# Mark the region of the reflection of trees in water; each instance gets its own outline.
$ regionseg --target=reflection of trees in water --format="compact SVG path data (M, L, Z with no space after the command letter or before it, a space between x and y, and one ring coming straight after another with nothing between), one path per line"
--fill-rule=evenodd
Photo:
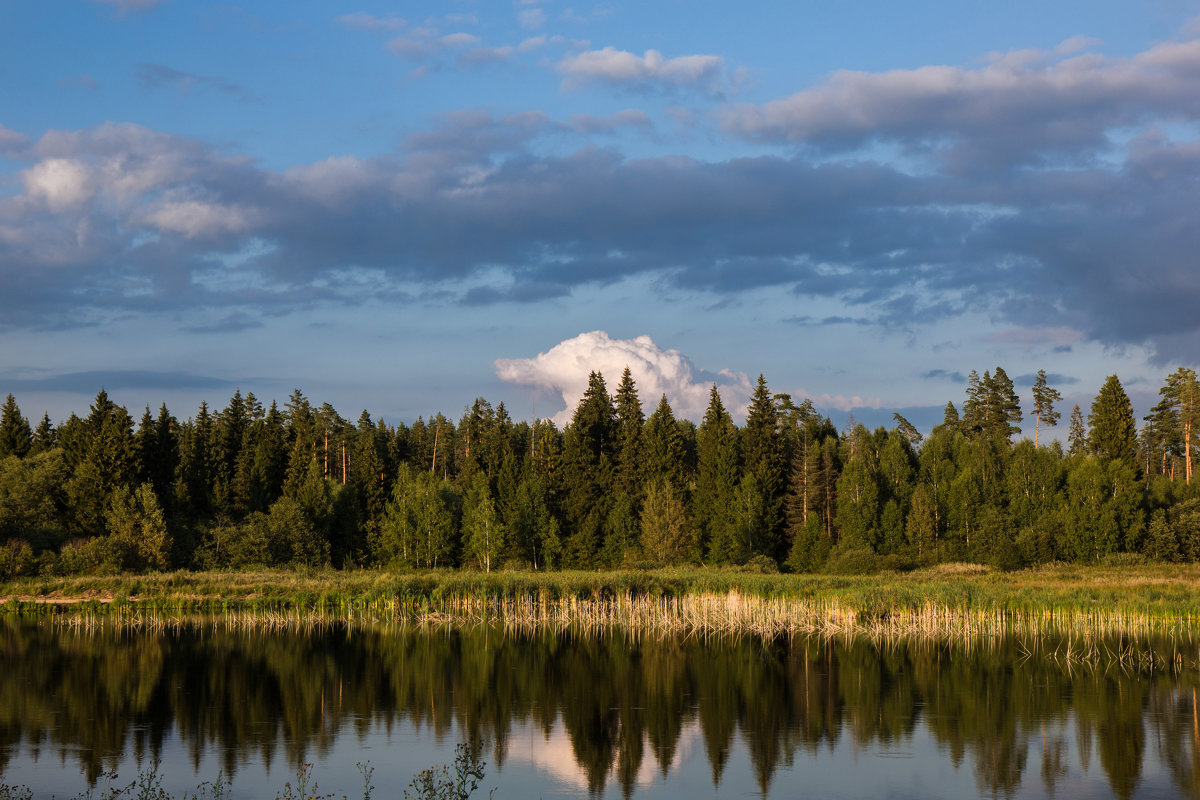
M684 728L697 726L715 784L720 784L735 741L743 742L761 791L766 792L779 768L836 746L844 735L856 747L901 748L922 724L956 766L969 759L982 794L1012 796L1029 769L1036 769L1049 794L1070 773L1072 729L1083 769L1096 757L1116 797L1130 797L1140 782L1148 735L1181 795L1200 800L1200 727L1196 714L1196 674L1178 678L1145 665L1110 670L1033 654L1015 640L967 644L925 640L717 639L587 636L570 633L505 634L490 628L425 630L328 627L303 631L255 633L215 625L164 632L107 628L85 631L7 622L0 625L0 768L18 746L76 756L92 779L126 752L155 759L167 734L176 729L197 766L206 751L218 751L228 775L252 757L297 765L327 752L339 736L363 736L375 725L411 724L441 740L456 726L471 742L490 742L494 762L504 764L513 727L531 726L549 733L561 724L590 792L599 793L612 779L628 798L648 767L665 776L677 759Z

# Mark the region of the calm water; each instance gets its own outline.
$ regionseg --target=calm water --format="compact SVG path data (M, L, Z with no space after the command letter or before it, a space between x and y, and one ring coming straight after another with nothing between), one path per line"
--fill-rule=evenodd
M89 631L11 620L0 623L0 783L31 785L42 795L74 796L116 769L120 785L156 761L169 791L191 790L222 772L233 777L234 797L271 797L308 762L321 791L362 797L359 761L374 766L375 798L397 797L419 769L452 760L456 742L480 744L488 765L483 788L499 787L496 798L561 797L709 798L758 797L934 798L991 797L1200 797L1200 721L1197 717L1197 641L1186 639L1101 642L1089 658L1067 657L1066 639L964 642L730 638L717 639L506 633L493 629L316 628L300 631L246 632L207 622L162 632L108 628ZM1144 658L1148 646L1166 660Z

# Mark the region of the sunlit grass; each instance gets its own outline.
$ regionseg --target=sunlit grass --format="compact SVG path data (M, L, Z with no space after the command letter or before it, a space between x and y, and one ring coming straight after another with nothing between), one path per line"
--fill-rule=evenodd
M23 578L0 584L0 602L9 612L94 614L151 611L167 613L282 614L306 613L434 620L444 617L525 625L633 626L708 631L741 630L769 633L886 626L916 631L949 627L973 629L1020 622L1102 624L1111 627L1200 622L1200 565L1166 565L1123 567L1056 566L1015 572L994 571L973 565L944 565L924 570L863 576L765 575L718 569L667 569L647 571L581 572L440 571L403 573L374 570L268 570L241 572L179 572L141 575Z

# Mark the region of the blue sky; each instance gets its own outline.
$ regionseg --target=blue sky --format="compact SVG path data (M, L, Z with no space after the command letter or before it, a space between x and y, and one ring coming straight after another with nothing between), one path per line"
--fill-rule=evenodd
M478 395L507 404L515 418L563 416L593 368L615 381L622 365L633 367L648 412L664 391L679 413L698 419L713 381L735 409L759 372L774 390L809 397L835 419L887 423L897 408L927 431L949 399L961 403L966 373L1003 366L1024 396L1037 369L1045 369L1070 403L1087 407L1106 375L1117 373L1143 414L1167 372L1197 363L1200 309L1200 2L816 3L643 2L247 3L231 6L160 0L0 2L0 393L12 392L29 418L84 413L100 385L133 411L164 402L179 417L191 416L202 399L222 407L235 387L281 401L296 387L353 420L363 408L396 423L440 411L455 417Z

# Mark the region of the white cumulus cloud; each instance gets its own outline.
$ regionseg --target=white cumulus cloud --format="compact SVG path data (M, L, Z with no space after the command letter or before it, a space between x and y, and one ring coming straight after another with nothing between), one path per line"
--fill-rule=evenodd
M709 85L719 79L724 62L721 57L707 54L688 55L667 59L657 50L648 50L641 56L609 46L565 57L557 65L557 69L565 75L567 86L576 86L592 81L597 81L620 85L656 85L664 87L692 87Z
M564 341L532 358L498 359L494 364L498 377L505 381L559 394L567 407L552 418L560 428L569 422L586 388L591 372L601 372L610 394L614 393L626 366L631 370L645 414L652 413L662 395L666 395L676 416L699 421L707 408L711 386L716 383L726 409L736 418L743 417L752 386L746 374L724 370L714 374L698 370L686 356L677 350L662 350L647 334L631 339L613 339L604 331L591 331Z
M23 173L23 182L29 196L41 199L53 211L57 212L79 205L89 199L93 193L93 184L88 167L74 160L62 158L50 158L42 161Z

